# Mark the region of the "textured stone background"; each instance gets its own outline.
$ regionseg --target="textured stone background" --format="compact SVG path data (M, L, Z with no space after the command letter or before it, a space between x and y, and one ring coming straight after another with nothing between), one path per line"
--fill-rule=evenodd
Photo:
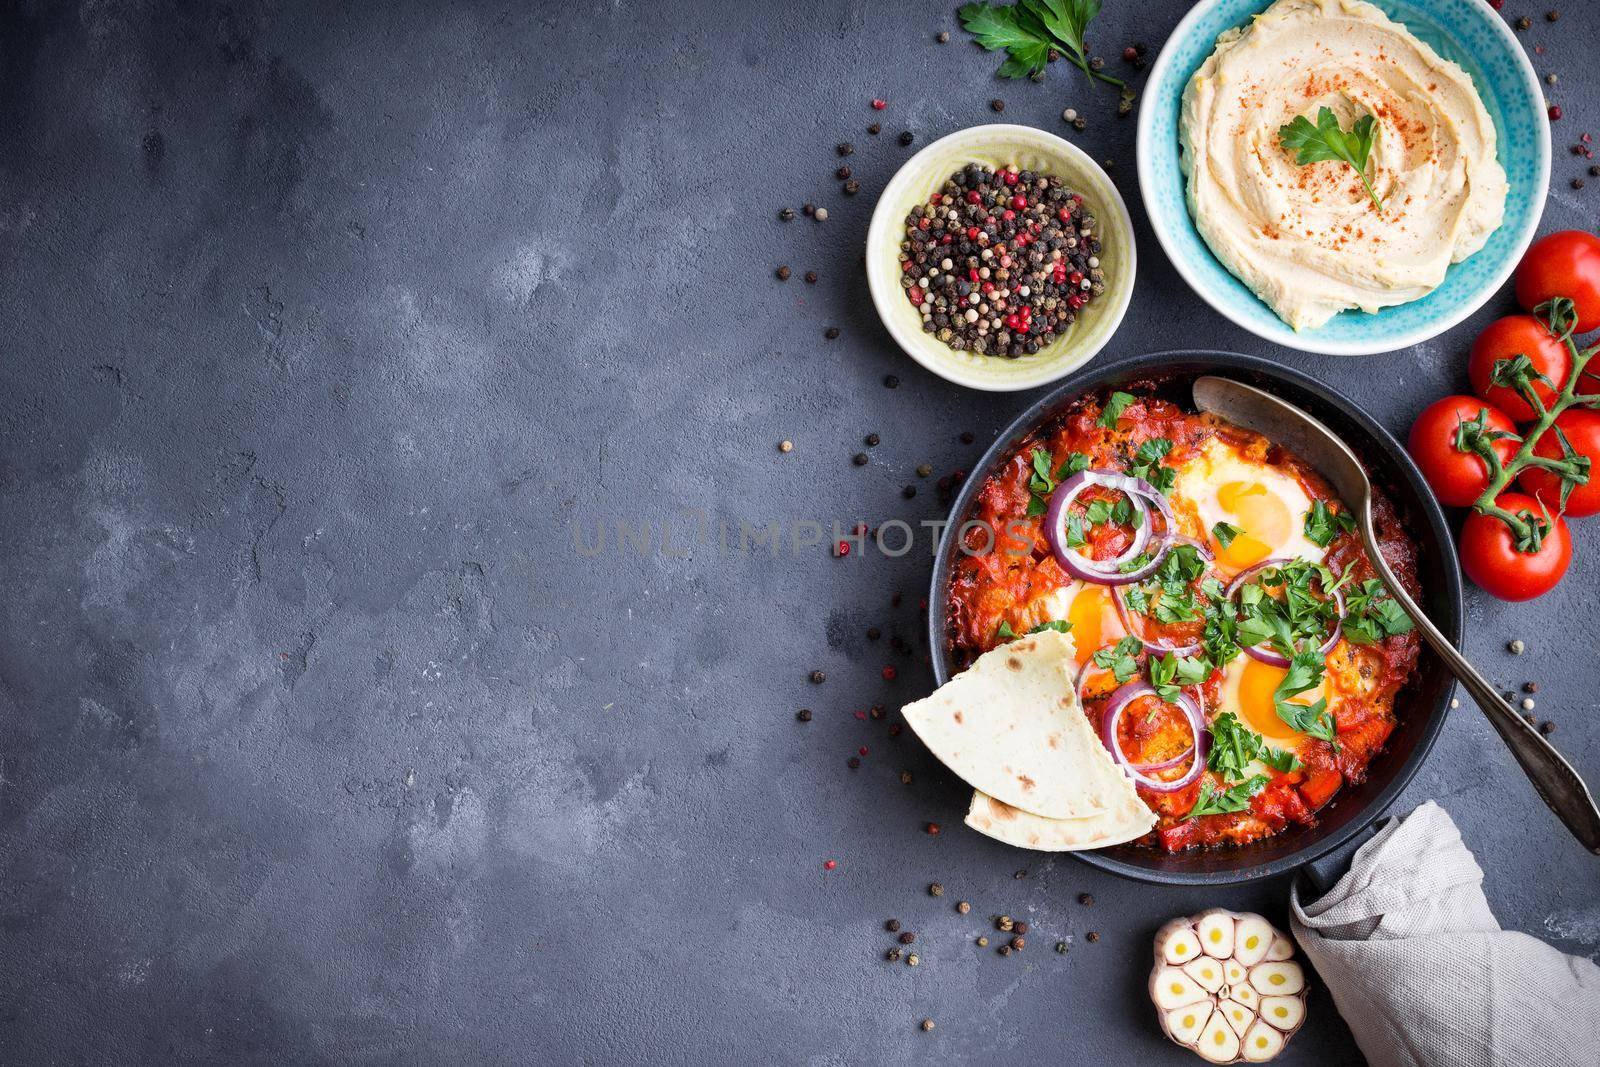
M968 393L921 373L880 330L856 264L874 195L905 156L893 133L932 137L993 118L988 99L1109 159L1141 229L1140 289L1108 356L1182 346L1267 350L1205 308L1170 271L1136 201L1131 120L1062 67L1040 85L994 83L995 59L961 43L952 8L922 4L182 4L0 4L0 803L0 1058L8 1062L898 1062L932 1058L1190 1062L1158 1036L1142 994L1150 933L1167 916L1214 903L1284 914L1285 882L1218 893L1144 887L1006 849L959 828L965 793L915 743L851 712L925 693L928 669L863 638L868 625L915 638L928 561L727 553L579 555L571 524L670 522L683 545L700 510L713 522L938 518L933 486L902 500L917 463L963 467L1029 398ZM1542 808L1476 710L1455 715L1401 807L1436 796L1461 823L1503 922L1590 957L1600 952L1596 868ZM1565 750L1595 780L1597 522L1580 527L1575 570L1556 594L1522 608L1470 594L1470 652L1507 684L1536 678ZM1525 4L1564 108L1545 228L1597 224L1600 180L1572 193L1572 136L1600 119L1600 78L1582 44L1600 37L1600 11L1574 3L1556 28ZM1465 342L1510 301L1503 296L1455 332L1410 352L1352 361L1269 353L1346 389L1398 433L1425 402L1460 383ZM1132 39L1158 47L1187 5L1111 0L1093 35L1112 58ZM1324 996L1288 1061L1338 1064L1359 1059ZM1020 959L969 944L996 912L1029 918L1037 931ZM918 970L881 962L890 915L921 933ZM848 138L863 196L838 196L832 145ZM831 209L826 224L776 222L776 208L810 199ZM817 286L772 280L778 262L821 272ZM869 430L884 436L867 468L848 463ZM1070 103L1092 123L1075 135L1058 118Z

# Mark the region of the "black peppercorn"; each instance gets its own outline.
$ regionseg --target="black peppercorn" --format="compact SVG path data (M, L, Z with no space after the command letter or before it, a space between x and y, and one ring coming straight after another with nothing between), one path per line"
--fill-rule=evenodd
M814 684L822 684L826 679L826 674L821 670L814 670L809 674L810 681Z
M902 496L906 499L911 499L915 497L916 493L916 486L907 484L902 491Z
M865 444L870 447L876 447L880 442L880 436L876 433L869 433L865 438Z
M885 376L883 383L886 388L893 389L897 388L900 383L899 378L895 375L891 374Z
M1003 99L995 98L990 101L990 106L993 111L998 112L1003 112L1005 109L1005 103Z
M818 280L818 273L814 270L809 270L804 276L805 281L809 284L815 284Z
M860 191L860 185L858 181L852 179L844 183L842 187L843 193L848 196L854 196Z
M960 438L961 443L966 444L971 444L975 441L975 436L972 432L969 431L961 433Z
M903 146L908 146L914 142L914 134L910 131L904 131L898 136L899 143Z
M843 157L851 155L854 151L854 147L851 143L845 142L838 145L836 150L839 156Z
M861 765L861 759L856 756L852 756L847 761L848 767L853 770L859 769Z
M915 942L916 938L915 934L910 931L906 931L899 934L898 940L902 944L911 944Z
M892 918L886 922L885 927L889 932L898 932L901 928L901 924L899 920Z
M801 722L812 722L813 714L810 709L800 709L796 714L796 718Z
M837 327L828 327L824 332L824 337L831 340L836 339L840 336L840 329Z
M803 204L802 213L808 217L814 217L816 209L814 204L808 202L808 203Z
M881 124L874 122L867 129L868 134L876 136L881 132Z
M865 453L857 453L852 458L852 463L857 466L865 466L869 461L869 456Z
M881 634L880 630L876 627L869 627L866 631L866 636L868 640L876 641L880 638Z
M775 271L776 277L780 280L788 280L791 275L791 269L786 265L781 265Z
M793 208L785 207L779 211L778 216L780 220L786 222L791 221L797 216Z

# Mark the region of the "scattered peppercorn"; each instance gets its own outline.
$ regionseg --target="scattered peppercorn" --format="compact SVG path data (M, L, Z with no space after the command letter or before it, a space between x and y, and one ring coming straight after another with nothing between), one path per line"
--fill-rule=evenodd
M779 211L778 216L781 221L790 222L797 216L793 208L785 207Z
M941 44L948 43L951 35L946 31L941 31L936 37L936 41Z
M825 338L830 340L839 338L841 332L838 327L828 327L824 332Z
M1013 873L1013 878L1019 880L1027 878L1028 873L1027 869L1019 869Z
M906 931L899 934L898 941L902 944L908 945L914 943L916 939L915 934L910 931Z
M996 918L996 928L1004 932L1009 932L1013 929L1014 923L1013 919L1008 915L1002 915Z
M1531 714L1524 713L1522 717L1527 724L1534 727L1537 723L1536 717Z
M1001 956L1009 956L1013 950L1009 944L1004 944L999 947L998 952Z
M979 935L975 941L978 947L987 947L989 943L987 936Z
M1588 168L1588 172L1591 176L1600 177L1600 164L1592 165Z
M1025 946L1025 939L1020 936L1014 936L1009 943L1011 948L1017 951L1021 951Z
M794 446L792 441L785 439L779 443L778 448L779 452L787 454L793 451Z
M841 181L850 178L852 174L851 168L847 165L841 165L836 171L836 178Z
M1523 690L1529 694L1533 694L1539 692L1539 684L1535 681L1529 681L1523 684Z
M1546 21L1553 23L1559 20L1560 14L1558 10L1553 10L1554 9L1546 12L1545 17Z
M901 958L902 954L900 948L892 948L886 951L886 959L890 962L898 962Z
M1135 62L1139 57L1137 50L1131 45L1124 48L1122 54L1122 58L1128 62Z
M776 277L780 280L788 280L791 275L791 269L786 265L781 265L775 271Z
M1553 72L1546 74L1545 79L1546 83L1550 85L1555 85L1559 83L1559 78L1557 74Z
M881 636L881 631L876 627L870 627L864 632L868 640L877 641Z
M926 478L932 474L932 465L924 463L919 465L916 470L918 476Z
M903 497L907 499L915 498L916 492L916 486L908 484L903 488L902 493Z
M902 146L908 146L912 144L914 140L914 136L912 132L908 130L902 132L897 139Z
M825 861L823 865L825 870L831 871L837 868L837 861L830 859Z
M815 215L816 209L815 205L808 202L803 205L802 209L802 213L808 217L812 217Z
M908 770L903 770L900 774L900 780L903 785L910 785L913 781L913 774Z
M1536 705L1536 703L1532 697L1524 697L1521 701L1521 707L1526 711L1532 711Z
M1087 122L1086 118L1081 115L1070 121L1075 130L1080 131L1086 130Z
M891 738L898 737L902 730L902 725L899 723L892 723L888 728L888 734Z
M930 822L925 825L925 832L931 836L937 836L940 832L940 827L938 823ZM902 782L908 782L909 778L909 772L903 772L902 777Z
M881 442L880 435L874 432L864 436L864 443L869 447L877 447Z
M848 759L847 764L850 769L855 770L860 768L862 760L857 756L853 756Z
M896 375L890 374L885 376L883 383L886 388L893 389L897 388L900 383L899 379Z
M1540 724L1539 729L1542 734L1549 735L1555 732L1556 726L1552 721L1545 721Z
M1092 906L1094 903L1094 899L1092 895L1086 892L1080 894L1078 898L1080 905L1087 906Z
M867 132L871 135L877 136L881 131L881 123L874 122L867 127Z
M1507 650L1514 655L1520 655L1524 653L1526 648L1524 641L1520 639L1514 639L1507 643Z
M842 187L843 193L848 196L854 196L860 191L860 185L858 181L852 179L844 183Z
M844 157L851 155L854 151L854 145L848 142L837 144L836 151L839 156Z
M869 461L869 456L865 453L857 453L852 458L852 463L857 466L865 466Z
M892 919L886 921L885 928L890 932L898 932L901 928L901 924L899 920L891 918Z
M1547 109L1548 118L1553 121L1560 120L1562 116L1562 110L1560 106L1556 104L1551 104Z
M1066 954L1068 950L1068 943L1065 941L1058 941L1055 945L1055 951L1059 954Z
M1516 20L1515 25L1516 29L1521 30L1526 30L1530 28L1532 24L1532 20L1527 16L1521 16Z
M1585 181L1581 178L1573 178L1571 181L1571 187L1575 190L1582 190L1585 186Z
M818 273L814 270L808 270L804 276L804 280L809 284L815 284L818 280Z
M924 1031L930 1031L934 1029L936 1024L931 1018L924 1018L921 1022L921 1029Z
M971 909L970 903L966 901L959 901L956 905L956 910L961 914L968 914Z
M1099 934L1094 931L1090 931L1085 934L1087 940L1092 943L1099 941Z
M1025 934L1029 932L1030 927L1028 922L1019 920L1014 922L1014 932L1018 934Z
M813 718L813 712L809 709L800 709L796 714L797 720L801 722L810 722Z
M810 674L810 681L814 684L822 684L826 679L826 674L821 670L813 670Z
M995 98L990 101L990 106L993 111L998 112L1003 112L1005 109L1005 103L1003 99Z

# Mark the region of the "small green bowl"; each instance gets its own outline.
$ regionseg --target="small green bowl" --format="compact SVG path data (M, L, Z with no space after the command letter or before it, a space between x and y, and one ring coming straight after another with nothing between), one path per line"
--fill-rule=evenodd
M1126 205L1107 175L1087 154L1061 138L1031 127L994 123L959 131L932 143L907 161L891 180L876 204L867 239L866 258L870 295L887 330L904 351L928 370L954 383L985 391L1015 391L1049 384L1081 366L1102 349L1122 321L1132 295L1136 265L1134 235ZM913 207L924 203L953 173L974 162L993 169L1009 166L1060 176L1073 191L1080 193L1097 224L1103 248L1100 255L1106 290L1089 303L1071 327L1036 353L1011 359L956 351L922 329L922 318L901 287L900 247L905 218Z

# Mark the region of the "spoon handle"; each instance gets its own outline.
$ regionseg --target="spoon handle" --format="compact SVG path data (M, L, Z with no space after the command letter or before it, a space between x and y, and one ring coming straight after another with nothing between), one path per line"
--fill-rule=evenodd
M1521 716L1430 621L1400 583L1379 550L1368 498L1363 509L1362 535L1370 557L1395 600L1399 602L1428 642L1474 699L1508 747L1543 801L1591 853L1600 854L1600 809L1580 775L1549 741Z

